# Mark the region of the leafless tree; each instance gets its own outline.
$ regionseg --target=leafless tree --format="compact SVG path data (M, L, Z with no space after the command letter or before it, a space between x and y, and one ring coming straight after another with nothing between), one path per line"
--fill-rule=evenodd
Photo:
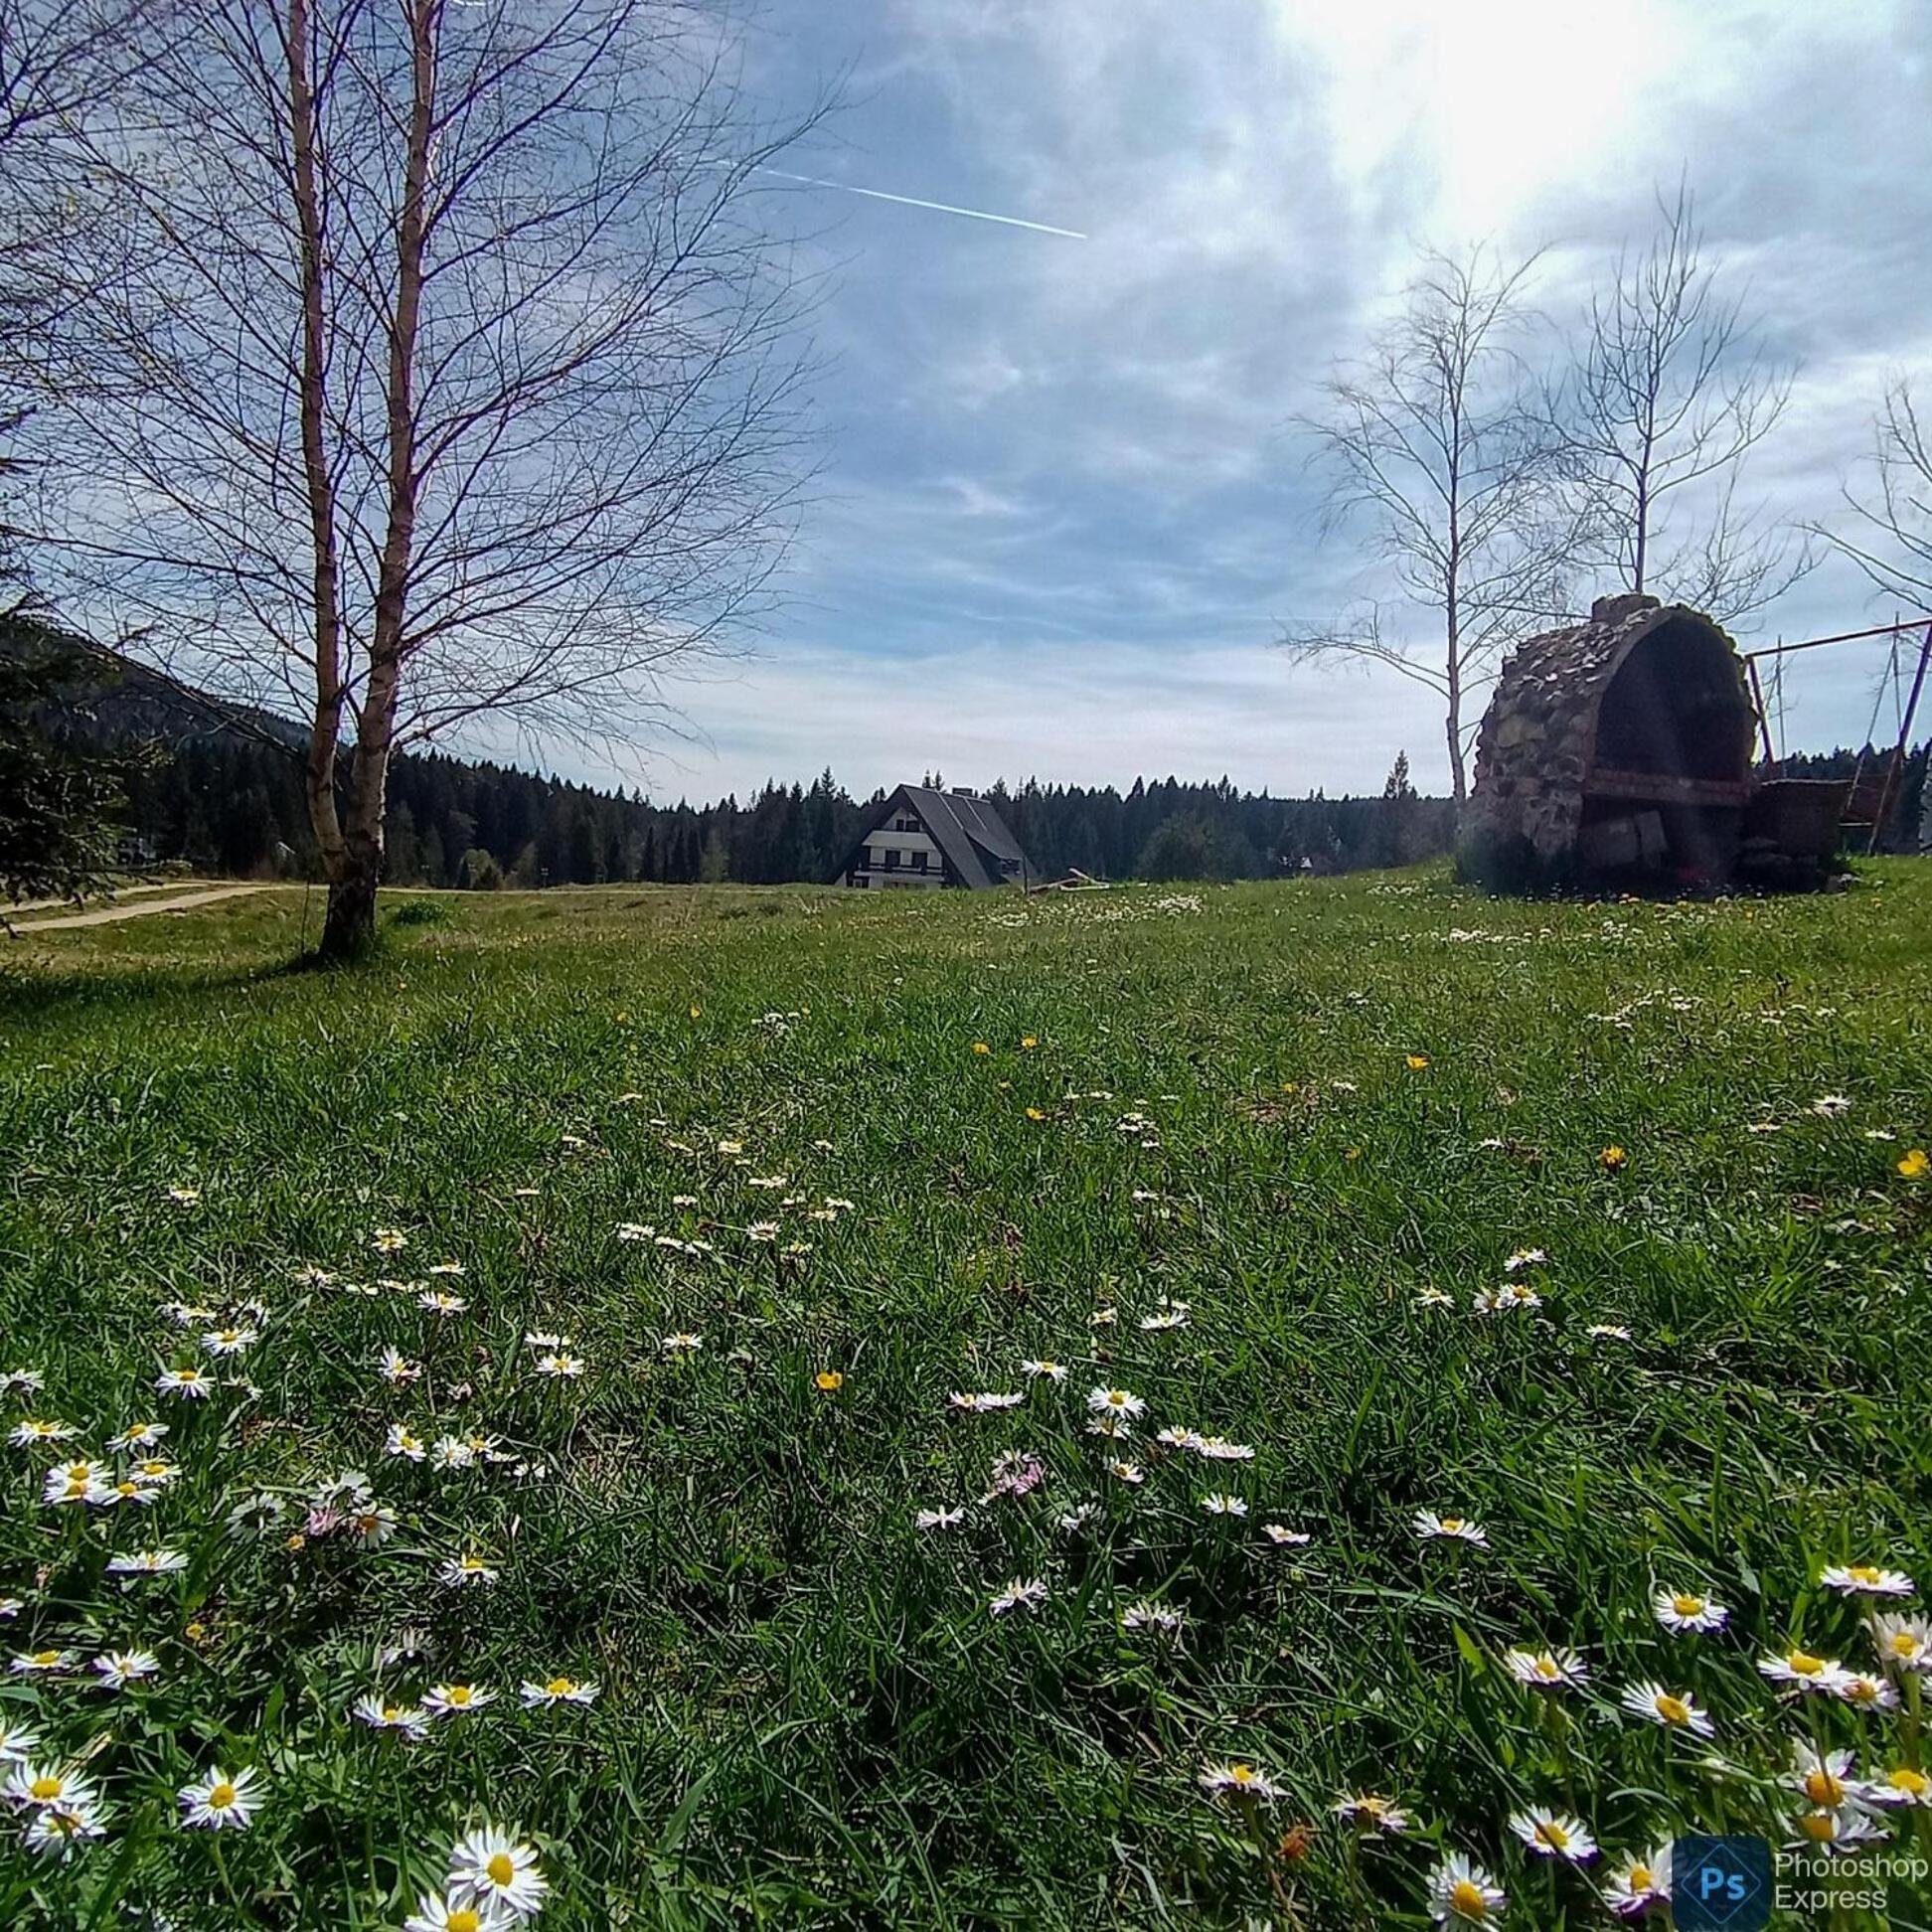
M1801 539L1742 507L1735 490L1746 455L1771 431L1787 403L1795 370L1768 353L1746 316L1743 294L1725 296L1718 268L1706 260L1690 188L1682 182L1673 201L1659 197L1660 228L1641 253L1620 252L1606 287L1593 294L1568 375L1549 406L1577 493L1579 520L1590 532L1589 561L1614 572L1620 584L1735 619L1763 606L1810 568L1811 558Z
M796 285L757 215L756 171L824 106L775 131L750 111L715 11L654 0L202 0L194 33L158 51L118 128L90 143L101 191L120 219L114 270L72 330L71 400L58 424L70 475L55 537L76 598L232 695L303 712L308 811L330 888L322 955L353 955L373 936L390 762L395 750L490 715L550 733L614 734L662 716L664 674L720 646L759 604L792 526L803 394Z
M1325 409L1304 423L1328 480L1323 517L1325 533L1365 531L1403 594L1397 611L1376 600L1338 622L1291 625L1281 639L1297 662L1348 659L1392 669L1441 699L1454 797L1465 798L1470 699L1487 679L1506 639L1563 611L1565 564L1575 543L1555 445L1535 402L1520 348L1531 318L1526 290L1535 257L1512 266L1481 245L1459 256L1432 254L1409 291L1405 311L1378 336L1365 360L1339 368L1327 386ZM1430 611L1440 632L1428 641L1411 635L1408 612Z
M1855 521L1852 531L1820 528L1817 534L1855 564L1878 591L1906 602L1919 611L1932 611L1932 443L1913 397L1910 377L1900 374L1888 380L1872 428L1869 485L1845 488L1845 500Z
M45 348L50 331L75 297L74 275L91 280L91 263L81 225L87 199L77 190L84 168L84 137L146 58L143 49L168 35L174 9L169 0L0 0L0 505L18 502L18 432L45 392ZM26 567L20 549L32 533L18 529L0 506L0 579L19 583Z

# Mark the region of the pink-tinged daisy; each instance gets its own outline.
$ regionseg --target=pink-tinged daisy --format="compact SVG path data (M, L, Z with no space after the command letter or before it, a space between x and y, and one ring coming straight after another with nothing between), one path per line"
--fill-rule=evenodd
M1672 1846L1667 1843L1644 1853L1622 1857L1615 1862L1606 1877L1605 1902L1619 1916L1633 1917L1670 1902L1672 1887Z
M1865 1564L1828 1566L1820 1577L1824 1586L1842 1594L1852 1595L1860 1594L1903 1598L1915 1594L1915 1586L1911 1578L1901 1571Z
M1704 1738L1714 1736L1714 1726L1708 1715L1698 1708L1690 1693L1673 1691L1654 1682L1645 1681L1624 1690L1620 1700L1625 1710L1669 1730L1683 1730Z
M184 1787L177 1793L185 1827L196 1829L247 1829L264 1798L257 1775L251 1768L233 1775L219 1769Z
M1198 1775L1198 1783L1208 1795L1254 1801L1275 1801L1283 1795L1279 1787L1259 1769L1243 1761L1208 1762Z
M530 1918L540 1912L550 1885L538 1866L536 1850L495 1827L487 1826L462 1838L451 1852L449 1869L450 1894L494 1909L495 1913L514 1922Z
M1275 1545L1289 1547L1305 1546L1313 1541L1312 1533L1293 1530L1276 1523L1264 1523L1261 1527L1262 1533Z
M1413 1518L1414 1532L1421 1540L1448 1539L1464 1541L1480 1547L1488 1547L1487 1530L1473 1520L1454 1515L1444 1516L1422 1509Z
M1786 1652L1760 1658L1757 1667L1762 1675L1775 1683L1790 1684L1804 1690L1830 1692L1836 1690L1845 1674L1842 1666L1836 1661L1807 1652L1801 1648L1794 1648Z
M1680 1634L1690 1632L1707 1633L1722 1629L1730 1613L1725 1606L1699 1593L1659 1588L1652 1597L1654 1617L1665 1630Z
M1145 1483L1145 1472L1139 1464L1123 1460L1112 1460L1106 1465L1108 1474L1115 1480L1130 1486L1139 1486Z
M1505 1652L1503 1661L1511 1676L1519 1683L1534 1689L1555 1691L1578 1690L1588 1679L1588 1669L1580 1657L1573 1649L1557 1648L1545 1650L1509 1649Z
M1428 1893L1431 1916L1440 1924L1490 1925L1499 1921L1508 1909L1508 1896L1485 1868L1458 1852L1446 1855L1431 1872Z
M1567 1814L1528 1808L1513 1815L1508 1822L1511 1830L1535 1855L1556 1857L1578 1865L1597 1856L1598 1848L1593 1838L1582 1822Z
M564 1675L558 1675L543 1681L524 1681L520 1688L521 1702L528 1708L549 1707L564 1703L587 1706L600 1694L600 1685L594 1680L576 1680Z
M1396 1836L1406 1833L1412 1826L1411 1815L1391 1801L1374 1793L1354 1793L1340 1796L1330 1808L1334 1816L1361 1831Z
M1025 1579L1015 1578L989 1600L989 1608L994 1616L1005 1616L1017 1608L1036 1609L1047 1596L1047 1584L1042 1579Z

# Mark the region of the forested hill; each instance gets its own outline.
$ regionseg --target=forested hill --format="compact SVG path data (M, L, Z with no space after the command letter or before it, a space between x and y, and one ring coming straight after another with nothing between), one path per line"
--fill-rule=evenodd
M668 805L491 763L437 755L400 755L392 766L388 877L393 884L461 885L825 881L849 852L870 801L855 799L827 769L809 786L769 783L749 800ZM1290 798L1236 791L1229 782L1135 781L1130 789L997 783L989 792L1040 873L1052 878L1074 867L1098 878L1220 879L1276 877L1310 863L1323 872L1406 863L1447 850L1452 831L1448 801L1416 797L1401 758L1378 796ZM313 849L301 792L298 728L285 721L226 705L123 662L118 682L90 699L85 727L107 735L154 738L167 754L132 782L129 843L136 857L229 876L302 875L313 868ZM1915 828L1927 750L1921 745L1905 771L1896 829ZM1847 749L1785 761L1793 775L1847 774L1861 754ZM1866 750L1867 769L1879 769L1885 753ZM908 763L906 780L929 776Z
M825 770L809 787L771 783L747 801L666 805L489 763L438 755L403 755L392 765L388 877L394 884L456 885L825 881L835 872L856 837L867 807ZM1324 871L1405 862L1446 848L1447 808L1413 796L1293 800L1237 792L1228 784L1183 784L1170 779L1120 790L1030 784L990 791L1036 867L1048 877L1074 867L1101 878L1255 878L1297 869L1306 857ZM166 761L134 781L129 822L145 856L230 876L302 872L312 852L295 758L243 736L216 731L178 740Z

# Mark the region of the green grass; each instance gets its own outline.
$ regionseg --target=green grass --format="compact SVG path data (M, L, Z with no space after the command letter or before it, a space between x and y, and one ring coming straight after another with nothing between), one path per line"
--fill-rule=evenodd
M7 1648L154 1651L154 1687L114 1696L74 1676L0 1683L0 1723L29 1719L105 1787L107 1835L63 1865L28 1855L0 1818L0 1924L393 1927L438 1879L452 1835L485 1817L531 1838L555 1886L542 1925L1420 1925L1439 1849L1475 1855L1535 1928L1604 1922L1594 1877L1528 1856L1506 1819L1531 1802L1573 1810L1614 1852L1699 1827L1791 1836L1790 1739L1855 1747L1860 1775L1917 1760L1916 1714L1782 1697L1753 1664L1791 1641L1868 1667L1862 1608L1820 1587L1823 1565L1868 1559L1932 1580L1931 1185L1896 1170L1932 1137L1932 868L1894 862L1843 896L1697 905L1492 904L1428 877L1042 899L705 889L448 898L394 920L385 957L352 975L294 974L299 891L19 942L0 956L0 1365L46 1374L0 1412L73 1422L71 1444L0 1449L0 1593L24 1599ZM160 1407L183 1476L147 1511L44 1507L42 1473ZM152 1378L196 1346L161 1310L179 1299L228 1314L253 1297L268 1311L236 1378L207 1404L163 1403ZM445 1677L496 1686L499 1701L412 1744L351 1720L365 1690L410 1699ZM318 1481L364 1470L400 1526L377 1550L326 1535L290 1546ZM174 1791L213 1763L258 1766L267 1798L247 1834L180 1830ZM515 1461L449 1474L384 1454L388 1424L496 1434ZM1082 1398L1098 1382L1144 1395L1139 1488L1109 1479ZM1692 1693L1718 1725L1709 1747L1623 1716L1618 1692L1648 1678ZM1581 1694L1543 1701L1507 1677L1505 1647L1574 1645L1592 1672ZM1517 1248L1544 1248L1540 1310L1486 1318L1469 1311ZM1668 1636L1650 1614L1658 1583L1705 1588L1731 1608L1722 1633ZM1365 1786L1400 1800L1414 1833L1358 1844L1326 1808ZM1250 1811L1198 1790L1206 1761L1257 1763L1284 1795ZM107 1553L160 1543L191 1559L184 1573L128 1585L102 1574ZM538 1377L526 1330L565 1331L589 1369L573 1384ZM1254 1461L1211 1463L1151 1441L1169 1423L1253 1445ZM981 1505L994 1457L1017 1448L1046 1465L1038 1491ZM594 1676L591 1707L522 1711L519 1681ZM1489 1549L1416 1540L1419 1508L1480 1518ZM1122 1632L1120 1610L1143 1597L1186 1609L1178 1643ZM463 1314L430 1316L414 1292L437 1260L462 1261ZM471 1548L501 1566L494 1588L447 1589L436 1565ZM230 1511L262 1490L288 1505L272 1533L232 1533ZM1040 1608L995 1619L988 1598L1014 1576L1046 1580ZM625 1221L714 1245L696 1257L616 1238ZM1026 1391L1012 1411L951 1413L952 1390ZM1893 1922L1926 1923L1932 1882L1899 1880ZM427 1367L400 1389L375 1373L385 1344ZM957 1532L916 1531L917 1508L965 1502ZM1901 1856L1932 1845L1907 1812L1884 1823ZM1186 1328L1142 1332L1162 1296L1191 1305ZM1064 1385L1022 1380L1021 1361L1066 1361ZM408 1292L304 1286L304 1268ZM1206 1516L1210 1490L1244 1497L1246 1519ZM1303 1549L1268 1545L1264 1521L1313 1532ZM1058 1517L1091 1498L1101 1517L1069 1537ZM1277 1849L1303 1820L1319 1827L1304 1857Z

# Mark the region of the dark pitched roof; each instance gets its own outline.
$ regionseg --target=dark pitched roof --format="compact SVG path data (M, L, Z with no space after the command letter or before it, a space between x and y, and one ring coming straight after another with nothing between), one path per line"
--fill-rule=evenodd
M872 834L903 803L916 813L955 874L969 887L984 888L1000 884L1002 862L1031 870L1023 852L995 808L984 797L930 787L900 785L870 815L836 875L842 879Z

